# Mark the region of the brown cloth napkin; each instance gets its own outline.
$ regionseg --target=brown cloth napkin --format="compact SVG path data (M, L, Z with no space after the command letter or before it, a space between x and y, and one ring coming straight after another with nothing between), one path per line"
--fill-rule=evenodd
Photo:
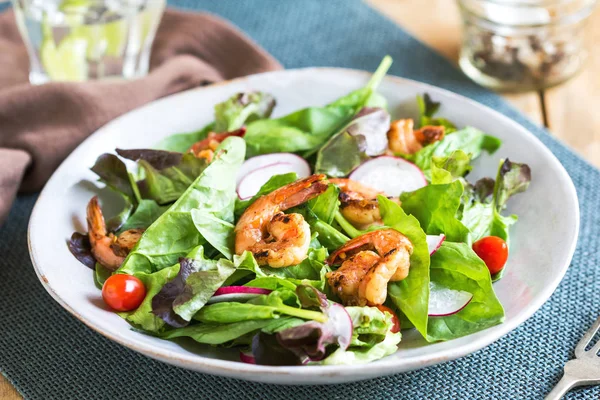
M211 15L167 10L162 18L152 50L150 75L137 80L118 82L54 83L37 86L28 84L29 60L11 10L0 14L0 225L5 218L18 191L27 192L39 190L66 156L87 136L117 116L158 98L207 83L282 68L276 60L228 22Z

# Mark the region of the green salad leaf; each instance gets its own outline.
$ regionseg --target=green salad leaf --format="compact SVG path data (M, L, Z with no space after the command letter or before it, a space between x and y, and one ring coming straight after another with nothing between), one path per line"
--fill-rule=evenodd
M430 96L426 93L424 93L423 96L417 96L417 102L420 114L419 126L421 127L429 125L434 126L441 126L445 127L445 133L448 134L453 132L457 130L456 126L451 122L444 118L434 118L434 116L439 110L441 103L433 101Z
M463 223L457 219L457 213L461 203L461 197L463 193L463 184L459 181L455 181L451 183L426 186L413 192L405 193L401 194L401 201L402 207L406 213L413 215L419 222L426 234L434 235L442 233L446 235L446 239L451 241L462 242L468 239L469 231Z
M144 233L134 248L127 257L118 271L120 273L134 274L138 272L150 273L159 269L176 264L179 258L183 257L200 244L205 243L205 239L197 229L192 218L192 209L199 209L227 222L233 223L234 202L237 196L235 190L235 177L244 157L244 140L237 137L230 137L223 142L216 151L217 157L200 175L196 180L167 211L160 216Z
M215 125L214 130L217 132L228 132L239 129L245 124L261 119L269 118L276 104L274 97L267 93L263 92L248 92L244 93L239 93L233 96L224 102L220 103L215 106Z
M120 232L131 229L146 229L168 209L168 206L159 206L154 200L142 199L135 210L121 227Z
M215 122L209 124L200 130L187 133L182 133L171 135L158 142L154 147L161 150L184 153L188 151L193 144L206 138L210 132L215 131Z
M261 196L268 194L277 189L288 184L295 182L298 178L296 173L290 171L290 173L275 175L270 178L266 183L262 185L259 191L252 198L245 200L241 200L237 199L235 205L235 215L238 219L248 207Z
M476 128L471 127L467 127L444 137L442 140L426 146L414 154L410 155L402 155L402 156L415 163L423 172L428 180L431 181L431 173L432 157L443 157L450 156L455 150L461 150L469 155L473 159L477 158L484 150L492 154L500 147L501 141L495 137L487 135Z
M469 292L474 296L466 307L457 313L449 316L429 318L428 328L426 337L428 341L448 340L467 335L498 324L504 320L504 310L496 296L493 289L489 271L484 262L474 253L469 245L464 243L453 243L445 241L431 258L431 282L450 289Z
M424 337L427 333L428 306L429 292L429 267L430 259L426 239L426 234L420 226L419 222L413 215L407 215L397 203L380 195L378 201L383 222L386 226L397 230L405 235L413 245L413 252L410 258L410 268L408 276L404 280L397 282L389 282L388 287L388 296L391 300L417 329Z
M453 182L454 180L462 178L471 171L472 167L470 164L471 158L468 154L461 150L456 150L447 156L436 156L432 157L431 170L431 184L445 184Z

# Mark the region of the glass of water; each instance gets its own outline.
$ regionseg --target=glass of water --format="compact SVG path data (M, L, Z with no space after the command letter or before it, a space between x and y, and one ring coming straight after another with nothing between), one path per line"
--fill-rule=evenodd
M39 84L51 81L80 81L115 78L130 79L146 75L148 71L151 46L167 0L12 0L17 23L30 57L30 83Z

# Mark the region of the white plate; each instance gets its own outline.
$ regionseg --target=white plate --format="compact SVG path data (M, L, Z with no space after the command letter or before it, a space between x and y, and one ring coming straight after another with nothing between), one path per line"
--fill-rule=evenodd
M508 211L519 214L519 221L512 233L512 245L508 269L503 279L493 286L506 311L506 321L502 324L466 337L429 345L414 331L406 332L397 353L369 365L281 367L259 366L236 362L237 352L195 345L191 341L171 342L134 332L126 322L103 306L99 290L94 286L92 272L77 261L68 251L66 241L74 230L85 231L85 206L95 191L95 176L89 169L99 154L116 149L148 147L169 134L196 130L213 120L213 105L240 91L263 90L271 93L277 98L276 117L309 105L321 105L364 85L371 75L364 72L329 68L312 68L262 74L186 92L165 98L129 113L108 124L83 142L62 164L44 188L34 208L29 224L29 242L32 261L41 282L54 299L86 325L113 340L147 356L182 367L207 373L264 382L297 384L346 382L413 370L461 357L483 348L514 329L532 315L550 297L566 271L575 249L579 223L578 201L572 181L557 159L540 141L518 124L492 110L458 95L428 85L394 77L386 77L379 90L388 100L393 117L417 117L415 95L427 92L437 101L442 101L441 115L462 126L471 125L502 139L504 144L495 155L480 157L470 178L495 175L500 156L528 163L532 168L533 181L528 191L511 199Z

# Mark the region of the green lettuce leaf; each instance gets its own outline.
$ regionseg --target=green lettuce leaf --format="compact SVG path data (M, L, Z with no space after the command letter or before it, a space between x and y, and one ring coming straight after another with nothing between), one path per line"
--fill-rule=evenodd
M235 213L236 219L240 217L246 209L260 197L264 195L268 194L277 189L281 187L296 181L298 178L296 173L290 171L290 173L275 175L270 178L266 183L262 185L258 193L251 198L246 200L236 200L235 207Z
M216 217L213 213L205 211L201 209L195 209L191 211L192 220L195 226L198 231L203 238L224 256L231 261L233 254L235 237L234 233L235 225L225 220Z
M453 132L457 129L455 125L447 119L443 118L434 118L434 116L439 110L441 103L433 101L430 96L426 93L422 96L417 96L417 102L420 114L419 126L421 127L429 125L434 126L445 126L445 133L448 134Z
M326 191L308 202L308 208L322 221L328 224L331 224L337 211L339 206L339 202L338 198L339 194L339 188L334 185L329 185Z
M473 159L477 158L484 150L492 154L500 147L501 141L495 137L487 135L475 128L467 127L446 136L441 140L425 147L416 153L411 155L405 155L403 156L416 164L423 172L428 180L431 181L431 173L432 157L443 157L450 156L455 150L461 150L469 155Z
M391 300L417 329L424 337L427 333L428 308L429 294L429 267L430 259L426 239L426 234L420 226L419 222L413 215L407 215L399 205L383 196L377 196L383 221L386 226L397 230L405 235L413 245L413 252L410 258L410 269L407 278L398 282L392 282L388 284L388 296Z
M159 206L154 200L142 199L133 213L120 228L120 232L131 229L146 229L168 209L168 206Z
M176 264L179 258L183 257L199 245L206 242L194 224L191 213L192 209L201 209L217 218L233 223L233 212L235 200L237 196L235 190L235 178L238 170L244 158L244 140L237 137L230 137L223 142L217 150L218 157L211 163L177 201L146 230L137 244L119 269L119 273L134 274L138 272L149 273Z
M474 297L464 309L453 315L442 317L429 317L427 336L428 341L448 340L467 335L498 324L504 320L504 311L494 292L488 268L482 260L474 253L469 245L464 243L453 243L445 241L431 258L431 282L435 283L450 289L470 292Z
M200 343L215 345L224 344L252 332L263 329L270 330L268 326L276 323L278 327L282 325L284 317L277 320L268 319L258 320L248 320L234 323L224 324L197 324L168 331L160 335L163 339L172 339L180 337L189 337Z
M447 184L463 177L471 171L472 167L470 164L471 158L468 154L461 150L457 150L452 152L449 156L436 156L432 157L431 170L431 184Z
M227 132L236 130L240 128L244 125L253 121L268 118L271 114L276 104L274 97L267 93L261 92L250 92L246 93L240 93L236 94L224 102L220 103L215 106L215 125L214 130L217 132Z
M461 203L461 197L463 193L463 185L459 180L452 183L426 186L413 192L406 193L402 194L401 199L402 207L406 213L413 215L419 222L426 234L434 235L442 233L446 235L447 240L458 242L468 241L469 231L465 225L457 219L457 213Z

